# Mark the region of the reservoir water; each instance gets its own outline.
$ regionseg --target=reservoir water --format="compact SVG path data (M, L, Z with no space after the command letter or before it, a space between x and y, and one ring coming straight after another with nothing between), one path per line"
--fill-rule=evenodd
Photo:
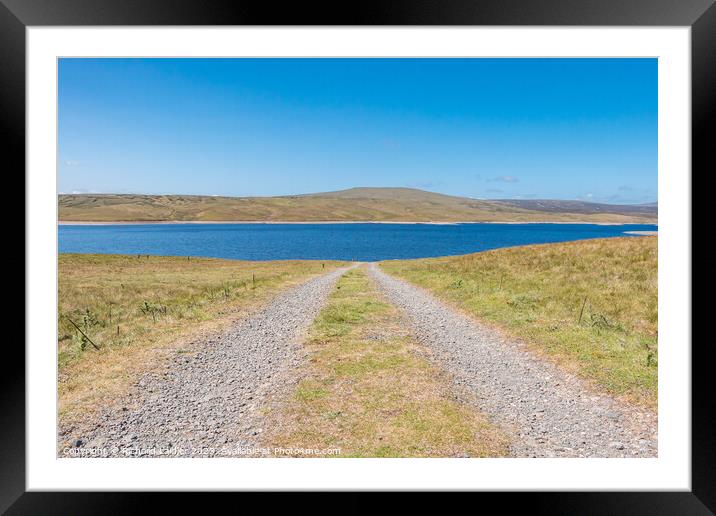
M209 257L250 260L308 259L374 261L388 259L404 259L466 254L502 247L608 237L627 236L626 231L656 231L658 226L649 224L607 225L577 224L494 224L490 223L428 224L345 223L341 224L141 224L109 225L58 225L58 246L61 253L135 254Z

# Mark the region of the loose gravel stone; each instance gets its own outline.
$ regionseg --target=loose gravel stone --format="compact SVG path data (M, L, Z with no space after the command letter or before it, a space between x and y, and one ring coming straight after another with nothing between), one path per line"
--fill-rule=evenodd
M140 379L134 392L114 410L106 410L101 414L94 430L74 437L75 450L60 450L61 455L69 456L152 457L239 456L260 455L263 417L261 411L262 403L288 382L293 371L302 359L301 338L321 308L343 269L320 276L277 296L264 309L237 324L218 337L210 338L194 347L197 351L193 353L177 353L166 372L147 374Z
M655 414L620 403L609 396L595 394L581 380L531 353L517 342L505 342L496 332L481 325L475 320L452 309L424 290L384 273L374 264L370 264L368 271L389 300L404 311L412 322L417 338L435 352L436 357L454 377L458 388L466 388L476 396L478 408L512 435L511 455L519 457L657 457L657 419Z

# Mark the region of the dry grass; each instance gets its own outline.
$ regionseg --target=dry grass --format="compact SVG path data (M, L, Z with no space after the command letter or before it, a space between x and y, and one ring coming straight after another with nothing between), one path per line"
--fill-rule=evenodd
M340 457L472 457L501 456L506 454L506 441L499 431L488 423L482 415L455 400L445 374L421 357L425 352L406 333L405 324L395 309L380 298L364 272L359 269L349 272L340 280L327 305L314 322L307 345L311 363L294 394L269 416L273 421L265 441L272 447L323 450L340 448Z
M59 416L62 424L71 424L85 417L99 406L108 404L131 385L140 374L155 367L169 349L181 349L200 333L216 330L254 310L277 292L311 276L325 272L337 266L338 262L295 261L255 262L178 257L61 254L59 258L58 327ZM100 348L96 351L90 340ZM77 330L72 321L83 331Z
M523 208L511 203L464 198L405 188L364 188L302 196L234 198L230 197L159 195L60 195L58 202L60 220L65 221L279 221L447 221L533 222L538 221L569 222L607 222L611 223L656 222L656 213L638 213L624 208L603 206L600 213L582 213L566 205L558 207L551 211L539 211Z
M462 256L431 259L382 262L384 270L421 286L485 322L492 323L550 355L609 392L650 407L656 407L658 350L657 341L657 237L625 237L510 248Z

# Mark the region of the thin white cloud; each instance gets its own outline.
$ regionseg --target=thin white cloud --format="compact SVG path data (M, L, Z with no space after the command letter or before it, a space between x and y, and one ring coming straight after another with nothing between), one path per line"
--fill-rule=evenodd
M501 175L503 176L498 176L494 178L493 177L493 181L507 183L515 183L519 182L518 178L515 177L510 175Z
M417 181L415 182L411 182L405 183L405 186L411 188L436 188L444 185L445 183L441 181Z

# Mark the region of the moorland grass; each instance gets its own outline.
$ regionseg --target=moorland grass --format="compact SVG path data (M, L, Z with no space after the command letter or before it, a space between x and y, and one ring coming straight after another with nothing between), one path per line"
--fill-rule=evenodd
M60 254L58 262L58 386L60 419L68 421L92 410L123 391L140 374L150 368L166 347L173 347L179 350L199 331L215 329L250 312L275 293L311 276L329 271L337 266L338 262L300 261L255 262L186 257Z
M618 212L570 213L568 207L548 212L528 209L495 201L470 199L405 188L361 188L311 195L276 197L247 197L243 198L203 196L111 194L104 195L86 194L61 194L58 199L60 221L277 221L476 221L509 222L549 221L558 222L608 222L617 223L640 222L656 222L656 213Z
M611 393L650 407L657 407L658 330L657 291L657 237L624 237L509 248L462 256L381 262L381 266L387 272L423 287L484 322L489 323L532 345L533 349L546 352L564 365Z
M424 352L409 335L396 309L382 300L363 270L357 269L344 274L326 305L312 325L306 345L309 356L309 363L294 393L269 415L272 423L266 438L269 446L287 449L340 450L340 457L472 457L501 456L506 454L506 441L503 435L475 410L456 401L446 375L422 356Z

